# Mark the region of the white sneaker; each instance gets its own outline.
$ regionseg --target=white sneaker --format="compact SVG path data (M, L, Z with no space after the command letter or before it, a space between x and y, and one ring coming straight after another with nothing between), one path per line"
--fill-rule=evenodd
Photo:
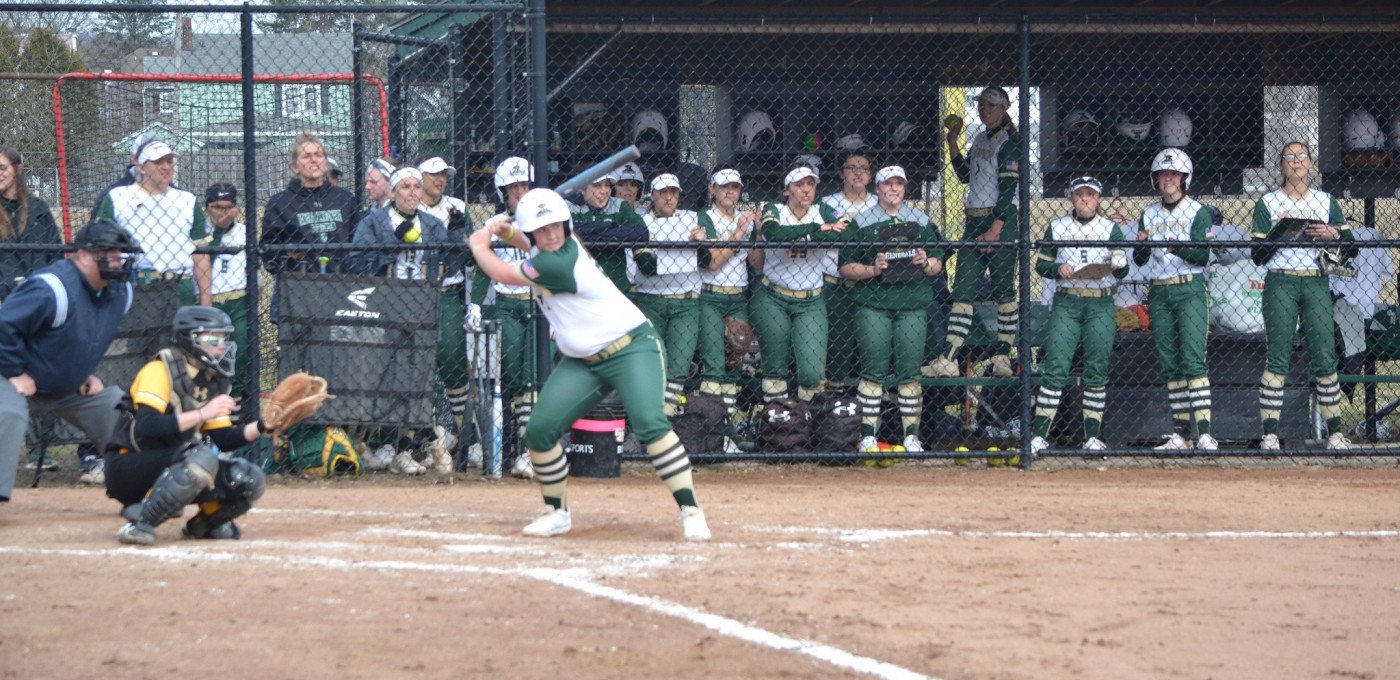
M427 469L414 460L411 451L404 450L399 452L393 457L388 469L392 474L417 475L421 475L426 473Z
M524 535L539 537L549 537L564 534L571 530L571 511L567 509L558 509L546 505L545 511L537 518L521 530Z
M957 363L944 356L940 356L920 369L921 374L926 377L941 377L945 378L952 377L956 377L960 375L960 371Z
M1030 445L1032 455L1037 455L1042 451L1049 448L1048 442L1044 437L1036 436L1032 438Z
M1096 437L1091 437L1085 441L1082 447L1083 450L1092 451L1098 451L1105 450L1108 448L1105 442Z
M924 449L917 435L907 435L903 441L903 445L907 453L908 452L923 452Z
M85 466L84 470L78 479L79 483L97 485L105 484L105 461L101 458L97 458Z
M1266 434L1261 439L1259 446L1259 450L1280 450L1280 442L1278 436L1275 434Z
M1197 440L1195 448L1199 450L1215 451L1219 448L1217 440L1208 434L1201 434Z
M878 442L875 436L863 436L860 440L857 446L858 452L874 452L878 451Z
M1340 432L1335 432L1328 437L1325 447L1329 450L1349 450L1351 447L1351 441Z
M1163 437L1164 443L1158 446L1154 447L1154 450L1188 450L1192 448L1191 443L1184 438L1180 434L1174 433Z
M679 517L682 525L685 541L710 541L712 536L702 509L696 506L685 506L680 509Z
M382 446L365 456L364 461L365 468L372 471L387 470L390 466L396 454L396 452L392 445L387 444Z
M993 376L998 377L1013 377L1012 363L1009 356L1004 354L1000 354L993 357L991 361L992 371Z
M512 466L510 473L512 476L523 479L534 479L535 475L530 454L527 452L517 456Z

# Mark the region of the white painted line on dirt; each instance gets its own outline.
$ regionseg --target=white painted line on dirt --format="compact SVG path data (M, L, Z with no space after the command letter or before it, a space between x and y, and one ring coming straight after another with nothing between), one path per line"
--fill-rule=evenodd
M777 650L795 652L859 673L895 680L937 680L930 677L896 665L861 656L827 645L812 641L787 637L728 618L683 605L598 584L584 578L577 578L572 573L549 569L529 569L524 572L527 576L609 600L642 608L652 612L684 620L703 626L723 635Z
M1400 531L1390 530L1281 531L1218 531L1184 532L1125 531L1113 532L1083 532L1052 530L1044 531L990 531L929 529L913 530L843 529L820 527L788 527L753 527L757 530L775 533L833 535L839 541L860 543L926 537L955 538L1008 538L1031 539L1128 541L1181 540L1281 540L1351 538L1400 538Z
M357 534L371 536L384 536L410 538L420 538L434 540L459 541L486 541L499 542L507 540L507 537L491 534L442 532L435 531L400 529L377 527L371 527L360 530ZM509 539L514 540L515 536Z
M467 565L422 563L398 560L352 560L328 557L275 554L266 555L213 551L200 547L181 546L140 548L118 547L98 550L0 546L0 554L21 554L89 558L134 557L170 562L230 562L243 561L265 563L283 568L313 567L319 570L375 570L485 574L527 577L604 599L645 609L652 612L706 627L722 635L781 651L795 652L851 671L891 680L939 680L905 668L813 641L788 637L699 609L598 584L589 579L596 573L592 569L496 568ZM649 561L669 562L666 556L643 556L642 563ZM232 547L255 548L260 541L248 541ZM629 561L638 556L622 556Z

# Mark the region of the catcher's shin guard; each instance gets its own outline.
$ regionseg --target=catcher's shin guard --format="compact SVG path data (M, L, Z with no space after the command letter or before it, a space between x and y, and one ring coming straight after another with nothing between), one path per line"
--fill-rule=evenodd
M185 452L182 460L171 465L164 470L154 484L152 489L142 504L141 519L137 524L145 527L154 528L168 519L179 515L184 506L192 502L204 491L214 487L216 474L218 470L218 459L211 449L204 446L191 446Z
M219 472L216 478L214 491L217 499L200 504L200 511L186 523L183 533L190 538L239 538L241 534L232 521L248 512L265 491L265 476L260 468L243 459L220 461Z

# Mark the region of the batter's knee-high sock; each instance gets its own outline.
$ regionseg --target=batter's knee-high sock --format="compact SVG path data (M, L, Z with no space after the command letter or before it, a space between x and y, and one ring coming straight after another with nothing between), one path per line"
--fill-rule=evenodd
M1085 387L1082 399L1082 408L1084 435L1086 439L1098 437L1101 431L1102 422L1106 405L1106 387Z
M1062 395L1062 388L1051 388L1042 384L1039 389L1036 399L1032 427L1033 435L1043 437L1047 437L1059 405Z
M683 391L683 386L680 382L666 381L665 386L665 397L664 412L667 417L675 416L679 411L681 395Z
M557 509L567 509L567 483L570 466L561 446L557 444L545 451L528 450L545 503Z
M1188 380L1188 389L1193 418L1199 435L1205 435L1210 433L1211 412L1211 405L1212 401L1210 383L1208 377L1200 377Z
M1190 392L1187 380L1175 380L1167 382L1173 432L1187 439L1191 439L1191 409Z
M860 408L861 416L861 436L876 436L883 392L883 385L871 380L861 379L857 386L857 402Z
M973 304L961 302L954 302L951 308L947 324L947 331L945 337L945 349L944 356L951 360L964 343L970 332L973 319Z
M1260 411L1260 418L1264 434L1277 434L1279 420L1284 399L1284 392L1285 376L1266 370L1261 377L1259 397Z
M512 411L515 419L517 431L518 441L524 442L525 432L530 421L534 402L537 393L531 392L520 396L512 401Z
M1019 317L1019 308L1017 302L998 302L997 339L997 348L999 353L1012 354L1016 343L1016 336Z
M1341 431L1341 391L1338 376L1335 372L1317 379L1316 392L1320 412L1325 423L1328 436Z
M787 398L787 384L785 380L777 379L763 378L761 382L762 383L763 399L765 403Z
M906 437L911 435L918 436L922 409L922 398L923 390L920 382L899 384L897 390L898 404L903 430Z
M680 506L696 506L690 461L683 445L674 431L668 431L661 439L646 445L649 460Z

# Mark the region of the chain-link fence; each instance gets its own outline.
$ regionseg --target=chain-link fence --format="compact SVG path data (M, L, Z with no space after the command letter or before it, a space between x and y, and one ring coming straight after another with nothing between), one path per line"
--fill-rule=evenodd
M534 26L522 6L337 16L313 33L295 15L195 14L131 73L16 81L53 87L58 140L30 151L30 187L72 226L93 210L130 226L145 247L138 280L178 279L185 301L208 300L231 313L243 348L236 392L251 395L298 368L327 375L338 395L324 421L349 427L368 461L404 472L466 465L501 439L505 466L517 457L542 376L538 314L531 287L492 282L476 269L462 241L512 201L511 184L558 183L630 143L643 157L577 196L573 227L603 272L648 318L665 343L667 410L690 450L705 460L803 460L880 465L902 457L1028 465L1032 453L1072 461L1122 457L1390 456L1400 341L1393 256L1400 174L1400 101L1387 79L1400 33L1371 25L1109 19L786 20L553 16ZM548 63L532 66L532 35L546 35ZM130 164L129 186L102 192ZM498 244L506 261L525 255Z

